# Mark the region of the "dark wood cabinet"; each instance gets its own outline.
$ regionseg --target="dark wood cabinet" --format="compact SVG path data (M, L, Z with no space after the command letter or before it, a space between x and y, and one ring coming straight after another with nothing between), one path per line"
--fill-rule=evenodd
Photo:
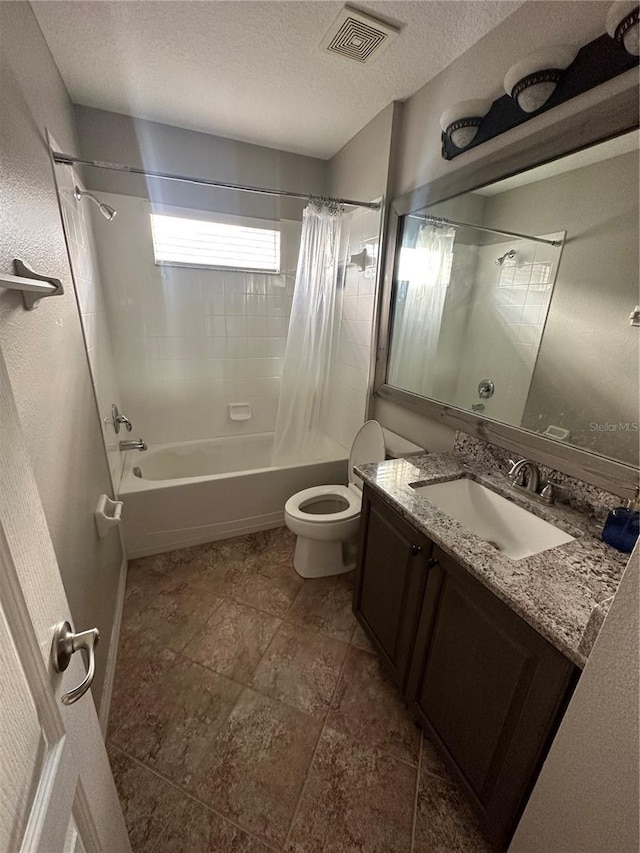
M570 661L463 568L435 547L425 592L406 695L411 711L441 748L455 774L463 781L483 816L488 834L499 850L507 846L575 683L576 668Z
M362 511L354 599L355 613L379 652L395 683L404 691L406 684L422 601L431 547L431 542L418 533L380 499L365 489Z
M464 784L497 851L506 849L577 680L579 670L536 631L462 567L419 534L379 498L365 488L354 612L379 650L406 699L410 711L441 752L452 773ZM414 557L412 545L422 549Z

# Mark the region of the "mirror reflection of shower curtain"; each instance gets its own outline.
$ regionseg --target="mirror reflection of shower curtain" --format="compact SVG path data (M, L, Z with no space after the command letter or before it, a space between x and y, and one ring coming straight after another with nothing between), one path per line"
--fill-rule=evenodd
M322 426L327 406L336 310L337 279L343 212L338 206L311 202L304 210L300 248L278 408L272 465L312 461L322 457L323 433Z
M414 248L403 247L400 254L399 284L404 286L404 294L399 290L396 301L389 369L389 384L426 396L432 396L438 342L447 289L451 274L455 229L449 226L433 225L421 225Z

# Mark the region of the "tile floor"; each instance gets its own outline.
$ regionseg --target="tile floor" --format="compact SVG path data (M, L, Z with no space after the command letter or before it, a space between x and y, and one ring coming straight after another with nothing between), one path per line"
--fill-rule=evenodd
M108 738L109 755L135 853L265 853L270 850L305 853L485 853L489 851L460 792L412 720L351 612L352 575L304 581L292 569L294 537L284 528L133 561L129 569L120 650Z

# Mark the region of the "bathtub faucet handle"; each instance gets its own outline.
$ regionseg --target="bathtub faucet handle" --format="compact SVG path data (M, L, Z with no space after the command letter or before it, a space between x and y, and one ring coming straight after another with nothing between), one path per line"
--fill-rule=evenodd
M121 425L124 425L127 431L131 432L133 428L133 425L126 415L120 413L116 404L113 404L111 408L111 420L115 431L117 434L120 430Z

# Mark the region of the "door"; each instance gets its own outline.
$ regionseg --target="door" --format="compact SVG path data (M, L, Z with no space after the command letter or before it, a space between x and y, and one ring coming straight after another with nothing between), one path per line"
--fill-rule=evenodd
M71 618L59 571L23 438L4 360L0 351L0 778L0 850L6 853L130 853L131 849L108 761L95 708L89 693L72 705L63 705L60 698L82 682L86 673L80 653L72 655L68 669L60 675L55 672L50 658L54 626ZM74 626L80 632L95 626Z
M431 543L402 520L400 516L365 488L364 492L357 566L354 612L380 652L396 684L403 690L408 671L422 600Z

